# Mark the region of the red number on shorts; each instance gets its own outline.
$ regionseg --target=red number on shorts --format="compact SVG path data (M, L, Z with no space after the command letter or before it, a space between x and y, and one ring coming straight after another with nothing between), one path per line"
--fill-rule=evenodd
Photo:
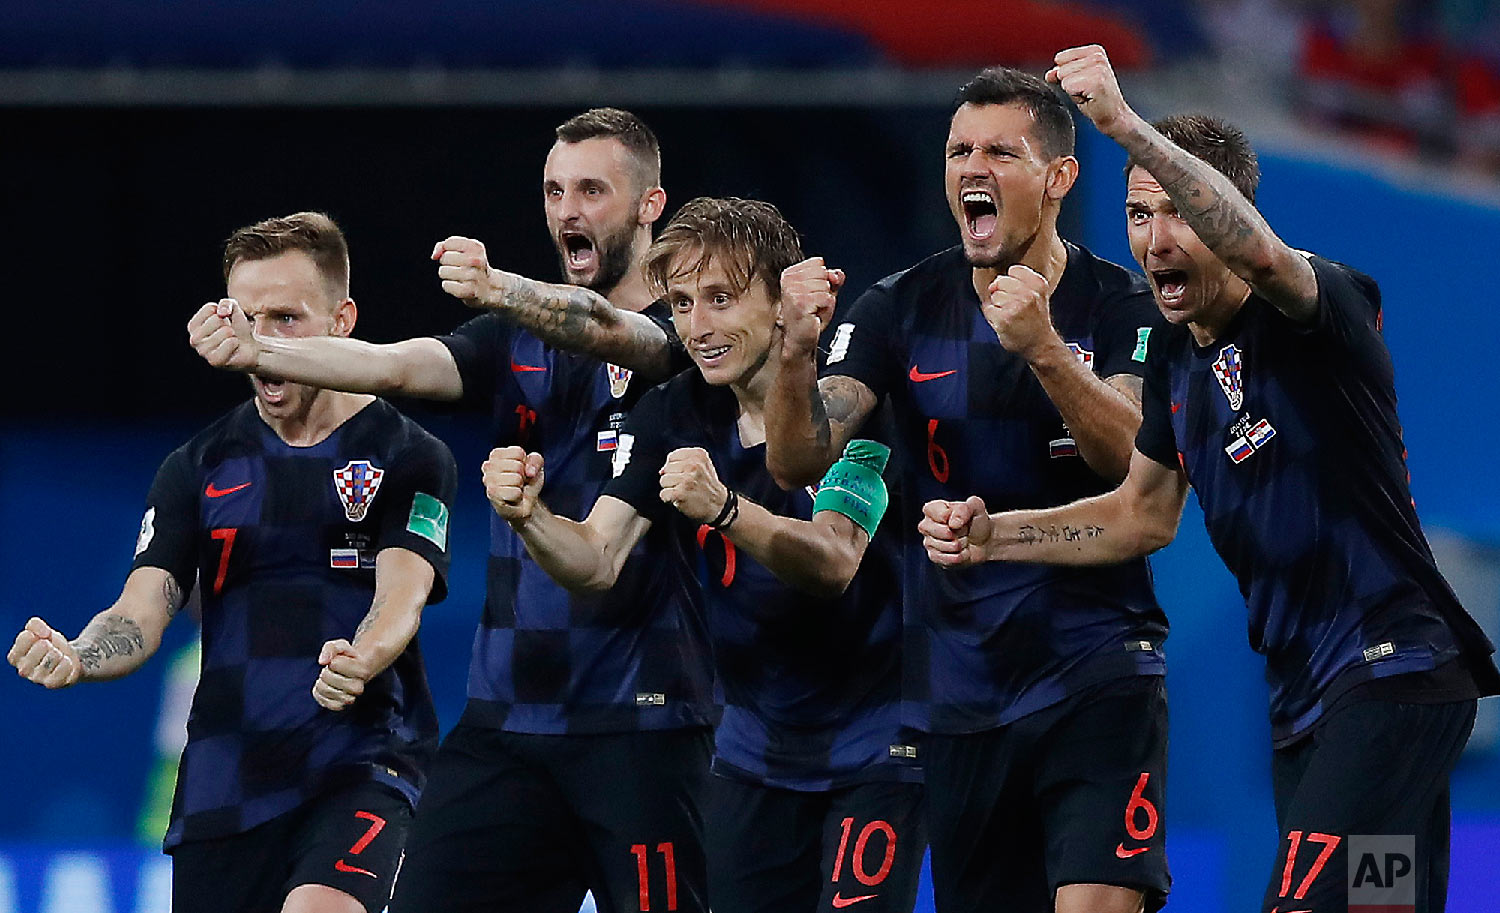
M719 536L724 548L724 567L721 577L721 585L726 588L732 584L736 574L736 550L733 542L720 532L703 523L699 528L696 535L696 540L699 547L706 550L707 537L711 532Z
M518 416L518 426L517 433L518 443L526 443L529 437L529 433L537 418L537 412L523 404L517 406L515 411Z
M355 818L369 820L371 824L367 831L350 848L348 852L352 855L358 855L370 844L386 825L386 819L366 811L355 811Z
M927 445L927 454L929 467L935 479L941 483L947 483L950 473L950 462L946 452L935 440L935 434L939 425L939 420L933 418L928 422Z
M218 595L222 592L226 577L232 549L237 532L237 528L220 528L209 531L212 539L222 540L223 545L215 579L213 585L213 594Z
M851 869L859 883L872 887L884 881L893 866L896 851L897 839L894 829L887 821L876 819L867 824L859 833L854 846ZM877 831L882 832L886 839L886 847L881 865L874 875L867 874L864 864L864 854L868 840ZM854 821L854 817L846 817L841 822L842 832L832 872L831 881L836 883L841 876L843 860Z
M1323 843L1323 848L1293 895L1291 899L1302 900L1343 838L1339 836L1314 832L1306 835L1309 842ZM1290 889L1297 854L1304 833L1299 830L1293 830L1288 833L1290 844L1284 869L1279 897L1286 897Z
M656 850L662 855L665 869L667 911L675 911L678 907L674 845L671 841L658 843ZM642 843L631 846L631 853L636 856L639 891L639 910L643 913L650 913L649 871L648 866L648 847Z
M1155 833L1159 823L1159 814L1154 805L1142 795L1148 783L1150 774L1144 771L1140 776L1125 809L1125 824L1127 832L1131 838L1140 841L1148 841ZM1136 814L1138 810L1146 812L1146 825L1143 829L1136 826Z

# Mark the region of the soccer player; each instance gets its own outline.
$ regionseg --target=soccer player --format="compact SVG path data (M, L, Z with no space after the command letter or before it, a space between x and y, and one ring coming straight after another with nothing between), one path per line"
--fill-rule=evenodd
M36 617L19 633L7 658L22 676L50 688L118 678L138 669L159 647L164 630L197 582L202 600L203 671L193 701L165 851L173 856L172 908L179 912L380 913L389 898L412 813L437 741L437 722L415 636L423 607L446 594L449 513L457 469L446 446L373 396L331 392L260 374L250 377L255 395L167 457L152 484L132 566L121 596L71 641ZM324 214L303 212L242 227L228 240L223 260L228 290L260 333L277 339L349 335L358 313L348 294L348 250L338 226Z
M519 447L495 449L484 467L489 499L544 568L567 587L607 588L630 563L631 546L645 535L667 533L677 546L675 569L689 586L699 586L699 565L724 710L716 735L707 817L711 907L718 913L833 910L856 904L866 911L911 911L924 847L915 751L899 737L900 613L895 564L889 550L869 545L887 502L880 474L889 450L871 441L854 441L817 490L782 491L764 466L764 401L773 371L782 289L796 284L832 308L833 294L821 259L803 261L796 234L773 206L756 201L700 198L682 207L647 254L646 275L672 308L675 328L697 365L645 396L627 424L614 458L615 477L582 523L564 518L539 498L548 467L542 456ZM810 311L787 331L815 345L820 325Z
M708 775L714 702L706 632L696 598L673 575L663 554L634 562L606 593L571 593L550 581L504 522L493 516L485 609L475 637L464 714L442 744L414 826L392 911L576 910L590 888L601 911L706 910L700 797ZM547 496L561 509L582 514L607 482L620 428L644 389L687 362L664 309L649 294L639 266L665 202L657 141L645 124L628 112L606 108L587 111L560 125L543 172L544 211L567 278L589 287L548 285L492 269L478 242L450 237L435 250L444 289L485 312L447 336L376 345L346 339L262 340L232 314L227 321L205 306L188 327L196 349L216 365L350 389L450 400L494 414L496 445L520 444L546 456L551 470ZM647 540L641 552L666 546Z
M1174 537L1189 482L1196 489L1214 546L1239 581L1250 611L1250 644L1267 658L1273 745L1272 775L1281 841L1262 909L1345 913L1351 901L1348 861L1352 835L1415 835L1416 911L1444 909L1449 837L1448 776L1472 729L1477 696L1500 692L1492 647L1438 572L1416 516L1407 478L1389 353L1381 337L1381 301L1374 280L1345 266L1292 249L1276 235L1252 203L1260 173L1242 132L1210 117L1174 117L1150 126L1127 106L1102 47L1060 51L1048 78L1059 83L1100 130L1128 150L1126 218L1133 253L1150 279L1160 309L1180 331L1153 346L1141 428L1127 478L1115 492L1052 509L989 514L981 498L929 503L921 526L933 561L950 567L991 560L1080 564L1122 561L1162 547Z
M988 69L961 88L947 141L946 191L963 243L881 281L857 300L834 334L822 381L816 381L812 346L787 347L767 407L768 465L784 485L814 481L883 400L893 407L903 494L918 503L982 492L993 504L1046 507L1108 490L1125 472L1139 414L1140 376L1156 314L1143 279L1060 238L1055 225L1061 203L1079 173L1068 105L1037 77L1009 69ZM1161 815L1167 731L1161 644L1168 631L1143 560L1081 570L993 565L943 573L926 561L913 515L901 519L906 600L905 720L921 730L937 909L1128 912L1159 906L1169 886Z

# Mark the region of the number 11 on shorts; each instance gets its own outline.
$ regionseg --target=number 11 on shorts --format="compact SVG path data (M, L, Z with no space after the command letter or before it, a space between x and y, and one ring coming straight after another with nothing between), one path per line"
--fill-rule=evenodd
M662 856L665 872L666 898L666 911L674 911L678 910L677 881L673 843L669 841L657 844L656 851ZM636 844L631 846L631 852L636 858L639 889L639 908L642 913L650 913L650 870L648 864L648 846L644 844Z

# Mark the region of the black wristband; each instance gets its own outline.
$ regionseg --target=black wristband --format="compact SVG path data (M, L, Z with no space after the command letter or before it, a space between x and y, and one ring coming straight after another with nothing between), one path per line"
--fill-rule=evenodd
M738 495L733 489L729 489L724 506L716 517L708 523L710 527L721 531L728 528L738 516L738 506L739 502Z

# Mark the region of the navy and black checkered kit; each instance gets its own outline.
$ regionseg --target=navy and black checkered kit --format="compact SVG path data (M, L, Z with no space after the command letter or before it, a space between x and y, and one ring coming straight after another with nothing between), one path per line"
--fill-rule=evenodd
M728 387L711 386L693 369L646 394L627 423L615 477L603 494L622 500L652 521L652 530L671 530L678 547L678 568L704 594L724 713L715 734L715 772L769 786L802 791L822 791L868 781L920 781L920 772L900 736L900 658L901 624L894 530L886 523L873 539L850 586L839 598L816 597L788 585L722 534L686 517L660 499L659 472L671 450L687 447L705 448L723 484L776 515L809 521L813 514L813 493L807 489L781 490L765 467L765 445L742 446L737 428L738 402Z
M961 569L940 569L927 559L916 528L924 502L982 496L990 511L1057 506L1113 488L1087 467L1056 408L1024 359L1004 348L984 316L962 248L952 248L879 282L858 299L833 335L823 376L846 375L861 382L892 407L907 516L899 518L906 602L904 721L927 732L958 734L995 728L1046 707L1091 684L1126 676L1163 674L1167 621L1154 596L1146 560L1095 568L1056 567L1024 563L993 563ZM1143 278L1069 243L1066 268L1050 300L1052 323L1077 356L1102 378L1142 373L1152 334L1162 323Z
M662 556L670 545L661 532L640 542L614 587L604 593L571 592L558 585L531 559L519 537L492 511L485 608L474 640L463 723L531 734L595 734L709 725L714 715L710 656L697 594L688 589ZM610 476L611 459L626 417L648 385L627 371L594 358L558 350L493 313L475 318L440 340L452 352L462 378L465 402L493 412L495 446L520 445L546 459L542 498L559 516L585 517ZM662 303L647 311L677 341ZM686 359L678 345L675 357Z
M320 649L329 639L351 639L373 603L376 555L385 548L405 548L428 560L436 571L430 602L444 598L448 565L448 516L456 485L456 465L446 446L381 400L374 400L315 446L295 447L283 442L259 416L252 401L237 408L167 457L153 482L134 566L167 569L187 593L197 580L202 601L202 672L193 700L166 846L241 833L302 805L331 788L370 779L385 784L415 803L436 745L438 726L416 639L343 712L324 710L312 699Z
M1237 579L1248 605L1250 645L1266 656L1273 739L1282 746L1314 726L1335 699L1371 679L1432 670L1463 654L1483 693L1496 693L1493 648L1437 570L1412 502L1397 411L1393 364L1381 334L1381 300L1374 280L1340 264L1310 256L1319 289L1317 318L1306 326L1294 323L1266 300L1252 294L1218 340L1200 347L1185 329L1176 331L1151 353L1143 421L1136 448L1159 464L1183 468L1197 493L1213 545Z

